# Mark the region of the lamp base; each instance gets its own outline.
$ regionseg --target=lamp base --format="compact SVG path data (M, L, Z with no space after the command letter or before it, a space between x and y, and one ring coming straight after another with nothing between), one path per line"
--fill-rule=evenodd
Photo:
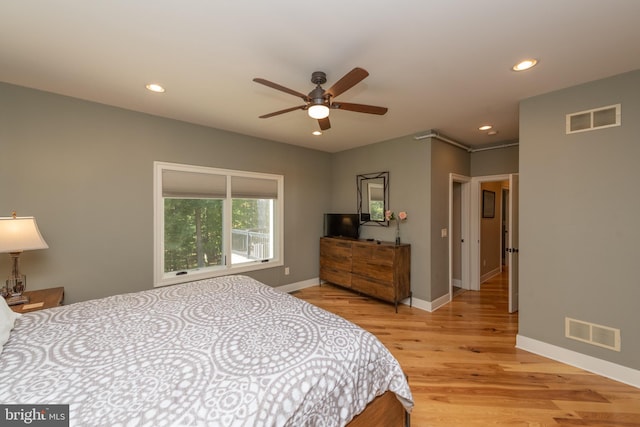
M13 297L22 295L22 294L26 288L26 276L15 271L9 277L6 281L6 283L8 290L8 294Z
M15 305L24 304L29 302L29 298L27 296L23 295L17 295L19 296L15 296L7 297L6 299L7 305L11 306Z

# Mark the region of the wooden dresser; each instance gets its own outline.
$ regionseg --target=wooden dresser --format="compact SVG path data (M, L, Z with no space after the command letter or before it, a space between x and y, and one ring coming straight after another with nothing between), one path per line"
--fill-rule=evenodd
M406 244L396 245L392 243L338 238L322 237L320 241L320 280L354 290L366 295L396 304L396 313L398 303L404 299L412 297L410 286L410 245Z

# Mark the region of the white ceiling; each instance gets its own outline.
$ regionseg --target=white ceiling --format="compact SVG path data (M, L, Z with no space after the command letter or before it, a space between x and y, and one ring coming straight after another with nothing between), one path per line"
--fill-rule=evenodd
M518 140L518 103L521 99L640 68L640 0L335 0L183 0L1 0L0 5L0 81L30 87L143 112L311 148L333 152L434 129L466 145L478 147ZM354 67L364 67L371 75L335 100L389 107L385 116L331 110L332 128L319 137L310 135L319 126L301 110L266 119L257 116L302 104L300 99L253 82L253 77L261 77L303 93L313 90L310 74L318 69L327 73L326 89ZM511 71L511 65L527 56L539 59L539 65L523 74ZM164 94L153 94L144 88L151 81L167 87ZM476 128L487 122L499 133L490 137Z

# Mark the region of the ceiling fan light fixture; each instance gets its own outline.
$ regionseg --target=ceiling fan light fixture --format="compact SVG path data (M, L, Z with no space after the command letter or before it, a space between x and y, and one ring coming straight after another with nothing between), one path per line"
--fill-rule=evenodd
M331 124L329 118L329 113L330 109L340 109L353 112L380 115L386 114L388 108L369 105L350 103L334 103L333 99L359 83L370 74L367 71L359 67L355 67L336 82L332 87L325 91L321 85L326 83L326 73L319 71L313 72L311 80L316 86L310 93L306 95L276 83L260 78L254 78L253 81L269 87L302 99L305 104L258 116L263 119L298 110L307 110L309 116L318 121L318 125L321 131L325 131L331 128Z
M311 118L318 119L323 119L329 116L329 107L323 104L316 104L318 105L313 105L308 108L308 114Z

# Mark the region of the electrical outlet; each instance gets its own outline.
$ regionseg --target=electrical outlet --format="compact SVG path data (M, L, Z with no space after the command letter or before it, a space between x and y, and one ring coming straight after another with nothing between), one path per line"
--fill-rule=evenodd
M284 272L285 275L289 275L290 274L290 270L289 267L285 267Z

